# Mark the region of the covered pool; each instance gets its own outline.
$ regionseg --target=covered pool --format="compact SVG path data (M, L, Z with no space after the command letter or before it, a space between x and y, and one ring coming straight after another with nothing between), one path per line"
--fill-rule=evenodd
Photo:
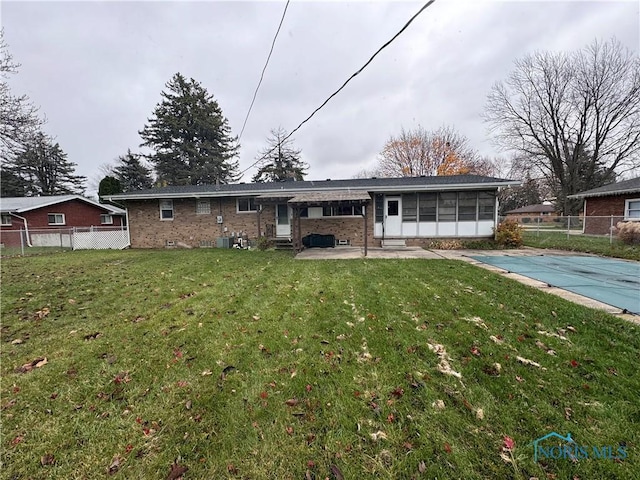
M544 282L552 286L560 288L582 295L636 314L640 314L640 264L636 262L589 256L559 256L551 255L529 256L478 256L471 257L477 261L498 267L508 271Z

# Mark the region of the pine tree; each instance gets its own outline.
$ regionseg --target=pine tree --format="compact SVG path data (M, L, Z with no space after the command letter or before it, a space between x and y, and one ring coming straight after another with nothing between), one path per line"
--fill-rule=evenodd
M291 139L285 139L288 133L280 127L271 131L271 136L267 139L268 143L268 147L259 152L260 156L264 158L258 171L253 178L253 182L274 182L288 180L303 181L308 166L300 159L301 150L293 148Z
M238 152L237 138L231 137L227 119L223 115L220 106L201 84L192 79L188 80L178 72L166 85L167 91L161 92L162 100L156 107L151 118L139 133L144 141L141 145L152 148L155 152L147 157L154 166L159 181L171 185L195 185L211 183L230 183L237 179L238 161L234 159Z
M106 195L110 195L122 193L123 191L121 183L117 178L110 176L106 176L99 182L98 196L101 197Z
M151 170L141 162L140 155L134 154L128 148L127 154L119 157L117 161L118 162L114 169L115 178L117 178L122 186L122 190L126 192L136 190L152 188L153 184L153 180L151 176Z
M86 177L75 174L76 163L70 162L58 143L54 144L52 139L39 131L33 137L24 151L16 157L13 167L14 173L25 181L26 189L25 194L48 196L66 194L83 194Z

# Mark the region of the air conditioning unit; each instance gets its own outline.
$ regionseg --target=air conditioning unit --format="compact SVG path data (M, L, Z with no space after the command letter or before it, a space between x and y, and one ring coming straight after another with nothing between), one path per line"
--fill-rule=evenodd
M232 243L231 244L231 239L228 237L218 237L216 240L216 247L219 248L230 248Z

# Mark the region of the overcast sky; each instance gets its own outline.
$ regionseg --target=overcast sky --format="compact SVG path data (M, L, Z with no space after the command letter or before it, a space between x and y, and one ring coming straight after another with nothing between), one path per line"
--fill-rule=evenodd
M3 0L0 5L1 21L10 51L22 67L10 81L14 95L27 94L48 120L43 130L56 138L80 173L94 182L102 177L99 166L112 163L129 149L141 152L139 132L152 113L167 82L177 71L200 82L217 100L234 134L238 136L286 2L167 2L15 2ZM418 17L411 26L292 138L310 167L307 179L348 178L374 166L378 153L389 136L420 125L429 130L449 124L470 139L473 146L483 154L497 155L481 117L489 88L509 74L515 60L537 50L568 51L614 36L637 54L640 49L640 2L611 0L582 2L463 0L438 0ZM316 2L293 0L290 4L267 71L242 139L239 159L242 171L254 162L272 128L293 129L347 79L420 8L424 2ZM242 180L249 181L255 170L249 170Z

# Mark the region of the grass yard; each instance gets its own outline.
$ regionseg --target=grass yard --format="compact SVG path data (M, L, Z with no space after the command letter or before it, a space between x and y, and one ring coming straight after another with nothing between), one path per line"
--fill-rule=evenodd
M203 249L186 251L74 252L37 257L4 259L2 263L2 336L1 351L2 479L65 478L270 479L436 478L441 479L615 479L640 478L640 327L535 290L463 262L436 260L295 261L287 253ZM534 459L532 441L552 431L571 436L580 446L588 446L589 459ZM617 458L595 458L590 446L609 447Z
M640 245L629 245L625 244L615 237L611 244L608 236L594 236L578 234L571 234L568 239L566 232L541 231L537 235L535 231L524 231L524 244L531 247L556 249L589 253L632 260L640 261Z

